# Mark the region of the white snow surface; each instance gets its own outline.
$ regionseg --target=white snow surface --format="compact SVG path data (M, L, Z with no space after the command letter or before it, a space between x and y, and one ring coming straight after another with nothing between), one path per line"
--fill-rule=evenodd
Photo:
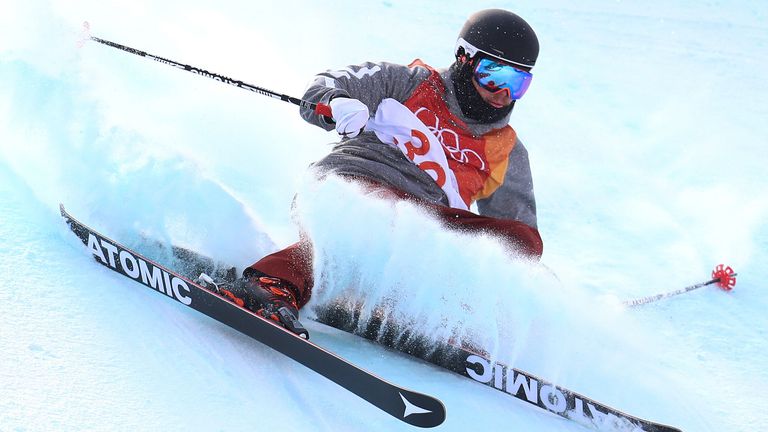
M455 331L475 337L499 359L632 414L692 431L767 431L768 335L766 284L768 277L768 150L768 7L765 2L621 1L454 2L430 1L331 2L89 1L2 1L0 17L0 355L0 431L271 430L412 430L340 387L240 333L95 264L58 215L59 201L86 224L126 244L146 237L189 247L241 267L296 240L303 229L315 240L318 285L311 305L346 294L363 298L370 307L385 301L437 340ZM299 97L315 72L365 61L408 63L417 57L436 67L450 65L455 37L467 16L479 9L501 6L518 12L536 28L542 47L531 90L516 106L511 121L530 153L545 251L542 262L558 276L506 255L495 239L446 232L411 205L379 202L338 180L319 184L305 174L307 166L327 153L337 136L304 123L295 107L91 42L79 47L83 21L89 21L93 35ZM392 381L442 399L449 415L439 430L579 431L585 428L469 380L305 319L315 342ZM729 294L711 286L640 308L622 309L619 301L676 289L706 280L717 263L727 263L739 272L737 288Z

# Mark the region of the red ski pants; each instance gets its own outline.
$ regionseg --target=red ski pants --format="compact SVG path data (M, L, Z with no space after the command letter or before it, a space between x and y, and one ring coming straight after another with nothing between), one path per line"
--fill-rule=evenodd
M415 202L427 209L447 227L462 232L492 234L502 239L513 251L534 259L539 259L543 251L543 243L538 230L518 221L492 218L475 214L469 211L437 205L414 198L401 191L363 181L366 189L386 198L404 199ZM313 285L312 246L309 239L303 240L275 253L266 256L246 269L245 274L254 271L258 274L262 274L281 279L296 288L297 301L300 308L309 301Z

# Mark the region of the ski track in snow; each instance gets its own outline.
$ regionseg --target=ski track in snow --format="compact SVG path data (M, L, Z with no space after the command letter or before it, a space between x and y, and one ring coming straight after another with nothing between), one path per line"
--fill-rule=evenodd
M516 107L511 121L530 152L545 252L543 262L558 275L558 283L543 269L509 259L494 240L444 232L411 205L375 202L340 180L317 185L302 172L327 151L335 136L303 123L294 107L96 44L76 45L83 20L88 20L95 35L298 97L314 72L369 60L406 63L417 57L434 66L448 66L456 33L470 12L499 4L471 2L447 8L432 0L414 5L394 2L276 5L196 1L158 4L37 1L3 5L0 32L0 273L0 431L89 430L412 430L312 372L219 323L157 295L96 265L60 220L56 206L63 201L74 215L118 241L137 244L148 238L189 247L241 268L298 238L297 222L314 238L319 285L313 304L353 291L365 297L367 311L387 302L438 340L458 333L482 336L482 343L502 360L629 413L692 431L754 431L768 428L763 388L768 384L768 303L762 289L767 279L768 219L765 140L768 7L760 3L625 3L550 1L510 6L535 26L543 47L530 92ZM586 430L473 382L308 320L313 340L359 365L407 387L440 397L449 414L441 430ZM630 311L615 307L617 300L646 296L703 281L719 261L733 265L740 275L735 291L726 294L710 287Z

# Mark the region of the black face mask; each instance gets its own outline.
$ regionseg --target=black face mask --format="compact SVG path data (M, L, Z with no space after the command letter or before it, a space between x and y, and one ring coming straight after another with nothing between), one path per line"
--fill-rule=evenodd
M494 123L506 117L512 111L515 100L508 106L501 108L497 108L485 102L472 84L473 74L473 62L469 61L464 63L454 62L450 68L453 85L458 103L464 115L471 119L484 123Z

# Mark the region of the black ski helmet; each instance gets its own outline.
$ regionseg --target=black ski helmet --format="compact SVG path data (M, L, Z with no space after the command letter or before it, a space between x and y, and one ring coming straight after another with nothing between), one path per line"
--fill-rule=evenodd
M509 11L498 9L486 9L478 12L469 17L459 34L456 46L456 55L457 59L463 55L467 57L474 58L479 52L489 57L527 68L532 68L535 64L539 51L539 44L537 36L531 27L523 18Z
M489 9L480 11L470 16L461 30L456 43L455 54L456 60L450 68L452 81L457 101L462 112L469 118L485 123L495 123L507 117L511 112L516 101L513 101L508 107L497 108L485 102L472 84L474 67L479 58L488 57L528 69L534 67L539 51L538 37L528 23L516 14L502 9Z

